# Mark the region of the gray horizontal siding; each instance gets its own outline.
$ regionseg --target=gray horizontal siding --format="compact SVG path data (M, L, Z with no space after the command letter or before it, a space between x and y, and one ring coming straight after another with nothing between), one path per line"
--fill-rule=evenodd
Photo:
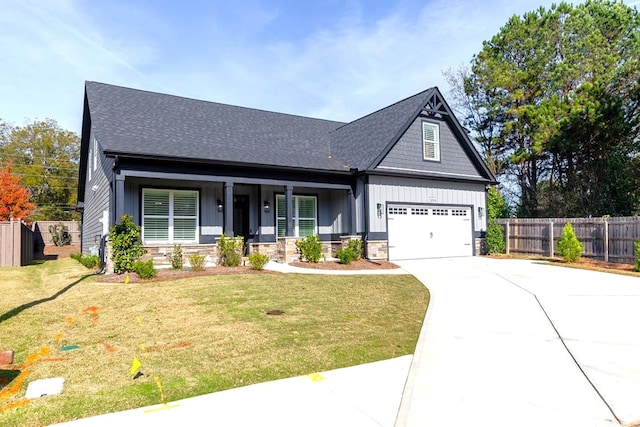
M419 117L407 130L379 165L379 169L393 168L411 172L420 173L420 171L441 173L450 176L481 177L477 170L463 149L460 143L453 134L448 124L442 120L425 119ZM439 124L440 148L440 161L432 161L424 160L422 126L423 122Z
M102 148L98 143L98 163L97 168L93 171L93 160L91 159L86 166L92 168L91 174L87 173L86 178L84 204L85 208L83 213L82 228L82 245L81 249L84 254L88 254L91 247L98 244L103 231L103 224L98 220L102 219L103 211L111 212L110 200L111 194L111 179L114 159L105 157L102 153ZM90 136L90 146L93 147L93 134ZM90 155L94 152L92 148ZM91 179L89 181L89 175L91 175Z

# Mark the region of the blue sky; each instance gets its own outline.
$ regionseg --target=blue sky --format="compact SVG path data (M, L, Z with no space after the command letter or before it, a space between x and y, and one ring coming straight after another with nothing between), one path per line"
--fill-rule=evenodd
M90 80L218 102L342 121L349 121L430 87L437 86L446 94L449 90L441 72L468 63L481 48L482 42L496 33L512 14L521 15L540 6L550 7L552 0L490 0L482 1L430 0L422 1L344 0L247 0L240 2L225 0L3 0L0 10L0 120L21 126L27 120L53 118L64 128L80 133L84 80Z

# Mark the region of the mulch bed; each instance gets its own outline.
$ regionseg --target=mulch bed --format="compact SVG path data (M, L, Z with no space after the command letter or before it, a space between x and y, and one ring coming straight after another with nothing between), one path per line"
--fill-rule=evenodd
M359 259L361 260L351 262L349 265L341 264L337 261L325 261L317 263L301 262L291 262L290 265L305 268L327 270L375 270L396 269L400 267L386 260L375 260Z

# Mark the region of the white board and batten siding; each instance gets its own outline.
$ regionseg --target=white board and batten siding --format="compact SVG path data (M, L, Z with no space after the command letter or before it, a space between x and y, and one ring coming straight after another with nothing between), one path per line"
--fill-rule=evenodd
M463 183L407 178L403 177L371 176L369 183L369 215L371 232L388 233L389 260L451 256L472 256L474 237L486 229L486 202L485 183ZM378 204L383 204L382 215L378 215ZM482 218L478 214L479 210L483 213Z

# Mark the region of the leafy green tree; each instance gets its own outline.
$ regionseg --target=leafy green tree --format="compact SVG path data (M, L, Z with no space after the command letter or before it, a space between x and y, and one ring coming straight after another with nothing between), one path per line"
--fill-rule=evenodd
M494 169L503 182L513 183L519 190L518 216L577 216L611 214L632 214L640 200L637 183L636 155L638 151L640 108L640 18L636 9L614 0L588 0L576 6L564 3L511 17L496 35L483 43L483 49L472 59L470 70L449 74L456 83L454 103L465 112L463 119L485 151L485 158L508 162Z
M496 186L491 186L487 193L487 203L488 217L491 219L501 218L505 218L510 216L510 208L504 198L501 194Z
M31 219L38 220L62 220L79 219L74 209L77 199L78 166L80 143L79 137L73 132L61 129L55 120L48 119L41 121L35 121L22 126L13 127L0 123L0 164L12 160L14 167L14 173L19 176L23 185L27 187L32 196L32 201L37 207Z

